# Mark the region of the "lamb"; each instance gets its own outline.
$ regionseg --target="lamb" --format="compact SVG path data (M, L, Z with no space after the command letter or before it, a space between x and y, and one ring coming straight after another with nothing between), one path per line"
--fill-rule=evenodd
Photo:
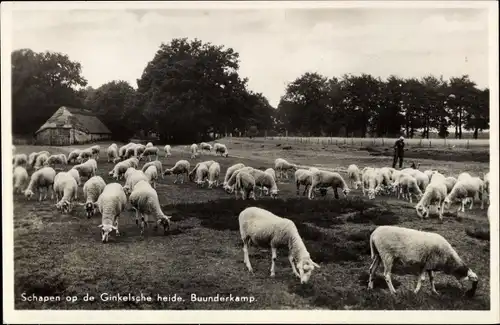
M361 173L359 169L355 164L352 164L348 166L347 170L347 174L349 179L351 183L351 186L357 189L361 186L362 186L361 177Z
M134 170L126 179L126 181L124 186L123 189L126 195L131 195L129 194L133 191L134 187L139 181L144 180L148 182L149 182L149 180L145 173L139 170Z
M116 180L122 179L124 175L127 170L127 169L131 167L131 162L127 160L125 161L124 161L117 163L114 167L109 173L109 175L113 177Z
M142 158L147 156L151 162L152 158L151 158L153 155L156 161L158 158L159 150L158 148L153 146L154 147L149 147L145 148L145 149L139 157L139 160L142 160Z
M22 166L26 166L28 162L28 156L25 154L17 154L13 156L13 167Z
M391 183L391 172L386 168L381 168L376 170L377 184L378 184L376 189L375 190L377 193L386 192L390 190L392 184Z
M103 243L108 242L110 233L114 230L116 231L116 236L120 235L118 227L118 220L121 213L125 208L127 203L127 198L120 183L111 183L106 185L97 201L97 205L102 217L101 224L97 227L101 228L101 239Z
M142 169L142 171L146 171L148 167L153 166L155 166L157 170L157 171L161 176L162 180L164 178L163 173L163 167L161 161L157 160L151 162L149 162L144 165Z
M375 199L376 193L377 195L377 190L380 188L378 183L377 170L372 168L368 169L364 169L364 171L362 175L362 180L363 184L362 189L363 196L365 196L367 191L368 196L368 199Z
M107 149L107 162L112 162L116 163L116 159L120 159L117 145L115 144L117 143L112 143Z
M240 233L243 244L244 262L249 272L254 273L249 259L248 246L252 243L259 246L271 246L272 260L270 276L275 277L275 262L277 258L277 247L283 245L288 245L289 253L288 258L294 274L300 278L301 284L308 283L313 270L321 267L312 260L307 250L294 222L285 218L279 217L268 211L257 207L248 207L239 214L239 221ZM298 265L295 267L294 261Z
M100 147L99 145L95 145L89 148L91 150L92 154L92 158L96 159L94 160L99 160L100 152Z
M228 157L228 150L226 146L226 145L219 143L215 143L213 149L214 150L216 155L219 154L224 157Z
M219 186L220 165L218 162L214 162L214 163L210 165L208 172L208 188L212 188L215 184L216 187Z
M416 198L421 198L423 194L421 190L418 186L417 181L413 176L406 174L405 174L399 179L398 186L400 188L400 192L398 194L398 199L400 194L402 194L404 198L408 199L411 203L413 203L412 198L412 193Z
M138 157L139 157L139 161L141 159L142 155L146 150L147 149L146 146L145 146L141 144L136 144L134 148L134 152L133 156ZM156 156L157 154L157 149L155 146L156 150Z
M226 171L225 177L224 178L223 185L225 188L229 180L235 171L245 167L245 165L241 163L237 163L229 167Z
M191 159L192 159L196 158L198 151L198 147L197 145L193 143L190 147L191 155Z
M76 150L71 151L68 156L67 158L67 162L70 163L76 163L79 156L82 150L78 149L74 149Z
M68 173L70 175L74 178L77 183L78 186L82 185L81 184L81 180L78 170L72 168L72 169L69 170Z
M278 157L275 161L275 170L276 170L278 174L278 178L283 178L283 172L284 174L286 179L288 179L288 171L295 171L298 169L297 165L290 163L284 159Z
M129 198L130 204L136 212L136 224L138 224L140 216L141 222L141 235L143 235L145 227L147 224L149 215L157 219L155 226L156 230L159 225L163 225L164 233L165 235L170 228L171 224L170 220L171 216L165 215L161 209L157 193L147 181L139 181L134 188Z
M28 173L24 167L20 166L16 166L13 171L13 185L14 193L22 193L25 189L29 181L29 177Z
M66 172L60 172L55 176L53 186L53 192L57 201L56 208L64 213L70 213L72 209L72 201L77 200L77 196L78 186L76 181L73 176L70 175Z
M311 185L309 189L308 198L311 200L313 197L313 189L317 187L326 188L332 187L334 195L337 200L339 198L337 188L341 189L345 198L349 194L350 190L348 186L345 181L340 174L335 172L325 171L320 170L312 173L312 181Z
M165 157L170 157L171 155L171 146L169 145L165 145L164 149L165 153Z
M44 166L46 162L49 158L49 155L45 153L39 153L37 157L36 158L34 166L35 171L36 170L38 170Z
M235 183L235 187L234 191L236 200L238 197L238 193L240 193L243 200L250 198L256 199L255 196L255 189L256 183L254 177L247 172L243 171L237 173Z
M209 161L206 161L198 163L195 166L189 173L189 179L190 181L194 181L198 167L202 164L203 164L208 168L206 169L210 168L213 163L215 163L214 159Z
M253 178L254 176L256 186L259 186L260 190L260 196L262 196L262 190L263 188L267 188L272 198L276 198L278 195L279 191L275 180L271 174L262 171L258 169L253 169L253 168L248 172Z
M76 162L81 164L82 163L89 159L94 157L94 151L90 148L88 148L81 151L80 152L76 160Z
M267 168L264 172L272 176L273 179L276 183L276 174L273 168ZM261 193L263 189L266 195L268 195L268 189L264 187L260 187Z
M312 173L310 170L304 169L299 169L295 171L296 194L299 195L300 191L300 186L303 185L305 186L304 190L302 195L305 196L307 189L311 186L312 182Z
M425 273L428 274L431 285L431 289L434 294L438 295L434 282L434 271L442 271L447 274L455 276L459 281L466 279L472 282L472 288L465 293L470 297L474 296L476 290L478 285L478 277L462 260L447 240L439 234L394 226L378 226L372 233L370 237L370 246L372 262L369 269L369 274L368 288L373 290L373 277L381 261L384 267L384 277L391 293L395 295L396 291L392 284L391 277L391 272L394 260L398 260L408 265L413 264L418 264L420 271L418 281L414 290L415 294L419 292L422 282L425 278Z
M471 177L468 179L457 180L455 185L451 191L446 197L444 201L445 205L449 209L452 202L460 201L461 203L457 212L461 211L465 213L465 205L466 201L470 201L470 205L469 209L472 209L474 197L478 196L481 201L481 209L484 209L484 182L478 177Z
M209 154L212 150L212 146L210 144L203 142L202 142L199 147L203 153L204 150L206 150Z
M146 145L146 148L153 147L153 146L152 142L148 142Z
M63 154L56 154L58 155L53 155L49 156L47 160L45 161L44 166L54 166L58 164L63 164L63 165L67 164L67 159L65 155Z
M34 195L34 191L37 190L39 193L39 201L42 201L42 195L43 190L45 190L45 193L43 197L43 200L45 200L49 191L50 191L53 185L56 174L55 170L51 167L44 167L32 173L30 181L27 188L24 192L24 194L29 200Z
M81 177L85 177L89 178L96 175L97 165L96 161L93 159L89 159L83 163L73 166L73 169L75 169L79 172L79 176Z
M208 177L209 171L209 170L206 164L202 163L198 165L198 166L196 169L196 176L195 181L198 186L202 187Z
M420 200L415 207L417 214L420 218L427 218L429 215L429 209L431 204L435 204L439 214L439 218L442 222L445 200L447 191L446 186L442 180L436 180L437 178L434 174L433 180L426 188Z
M184 183L184 175L185 173L187 178L188 176L190 167L190 163L188 161L184 160L180 160L175 163L174 167L173 167L164 171L164 175L176 175L176 179L174 180L174 184L176 184L179 178L180 176L181 178L181 184Z
M98 209L97 202L99 197L103 191L106 186L106 184L102 177L98 176L94 176L85 182L83 187L83 191L86 202L81 204L85 207L87 218L90 219L95 213Z
M148 179L150 184L151 184L154 189L156 188L156 183L158 176L158 171L156 167L157 166L149 166L144 173Z
M253 168L248 166L241 168L233 172L231 176L228 180L226 184L223 188L229 194L233 192L234 190L235 185L236 181L236 177L238 173L243 171L245 172L249 172L253 171Z

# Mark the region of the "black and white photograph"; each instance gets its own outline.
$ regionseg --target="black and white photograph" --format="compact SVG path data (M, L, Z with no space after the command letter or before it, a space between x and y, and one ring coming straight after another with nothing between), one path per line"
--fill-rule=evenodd
M78 322L247 322L392 322L499 323L498 88L498 7L496 1L379 1L76 2L40 2L2 2L2 165L4 285L5 323ZM122 310L163 312L128 314ZM191 311L218 311L218 316ZM397 311L411 311L410 317Z

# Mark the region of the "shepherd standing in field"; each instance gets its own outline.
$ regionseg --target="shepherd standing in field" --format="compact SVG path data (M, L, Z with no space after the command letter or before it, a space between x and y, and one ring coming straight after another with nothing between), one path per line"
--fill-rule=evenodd
M404 138L402 135L395 143L394 146L394 151L393 168L396 168L396 164L398 159L399 159L399 168L401 169L403 165L404 145L405 147Z

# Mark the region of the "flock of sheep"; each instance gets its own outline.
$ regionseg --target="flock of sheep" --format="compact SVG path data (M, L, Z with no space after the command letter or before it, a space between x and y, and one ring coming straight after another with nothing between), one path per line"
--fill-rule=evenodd
M40 201L45 200L50 192L58 210L70 214L78 198L78 190L82 178L86 178L83 188L85 202L77 204L83 206L89 219L98 211L101 215L101 242L107 242L112 231L119 237L118 223L120 214L130 205L135 211L135 220L143 236L149 217L156 219L155 228L162 226L166 235L171 225L171 217L163 214L156 189L157 178L167 175L176 175L173 183L184 182L184 176L201 187L207 184L209 188L222 186L225 191L243 199L256 199L255 193L258 188L261 195L278 196L277 179L289 179L289 173L293 171L297 194L300 195L300 187L304 186L303 196L307 193L308 199L313 199L316 194L326 195L329 188L333 189L334 196L338 198L338 188L346 196L351 192L350 187L339 173L315 168L302 168L281 158L276 159L274 167L263 171L238 163L227 168L223 182L218 182L222 167L214 159L198 163L192 169L188 160L178 160L172 168L164 170L159 157L160 150L151 143L146 145L131 143L120 147L113 143L106 150L107 161L115 164L109 174L116 182L106 184L102 177L96 175L100 151L99 144L83 150L73 150L67 157L63 154L51 155L48 151L34 152L29 155L13 153L13 180L15 193L23 193L28 200L38 191ZM422 218L428 218L430 205L437 205L441 220L445 206L449 208L453 202L459 202L459 211L465 211L465 204L470 203L470 209L478 198L483 209L489 195L489 172L482 179L463 172L456 179L431 170L422 172L416 167L402 169L365 167L361 170L355 165L350 165L347 170L347 178L352 189L361 187L364 196L373 199L378 195L396 195L412 202L412 195L420 200L415 207L417 215ZM444 271L460 279L467 278L474 283L468 294L473 296L479 280L472 270L468 268L448 242L439 234L392 226L380 226L370 235L371 262L368 288L373 288L373 276L381 261L384 267L384 276L391 293L395 292L391 279L392 262L396 259L420 263L421 271L415 292L419 290L426 272L431 282L432 291L436 293L433 271ZM299 278L301 283L307 283L314 269L321 267L312 260L293 221L275 215L269 211L255 207L248 207L239 214L240 235L243 242L244 262L249 271L253 273L248 254L248 246L252 243L258 245L265 241L272 249L271 277L275 275L275 263L278 245L286 244L289 249L289 260L294 274ZM228 158L228 150L226 145L201 143L190 145L191 159L196 158L200 152L212 152ZM55 166L76 163L70 170L56 173ZM165 157L171 157L171 147L167 144L164 148ZM139 170L139 164L146 156L150 160ZM119 184L119 180L124 180L124 185ZM30 168L34 173L28 175Z

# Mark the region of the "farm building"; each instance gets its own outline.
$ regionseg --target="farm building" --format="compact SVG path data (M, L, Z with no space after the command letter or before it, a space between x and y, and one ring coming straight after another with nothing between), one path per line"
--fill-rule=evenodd
M35 132L36 144L53 145L68 145L84 143L108 139L111 137L111 133L107 127L99 120L94 113L88 110L73 108L62 106Z

